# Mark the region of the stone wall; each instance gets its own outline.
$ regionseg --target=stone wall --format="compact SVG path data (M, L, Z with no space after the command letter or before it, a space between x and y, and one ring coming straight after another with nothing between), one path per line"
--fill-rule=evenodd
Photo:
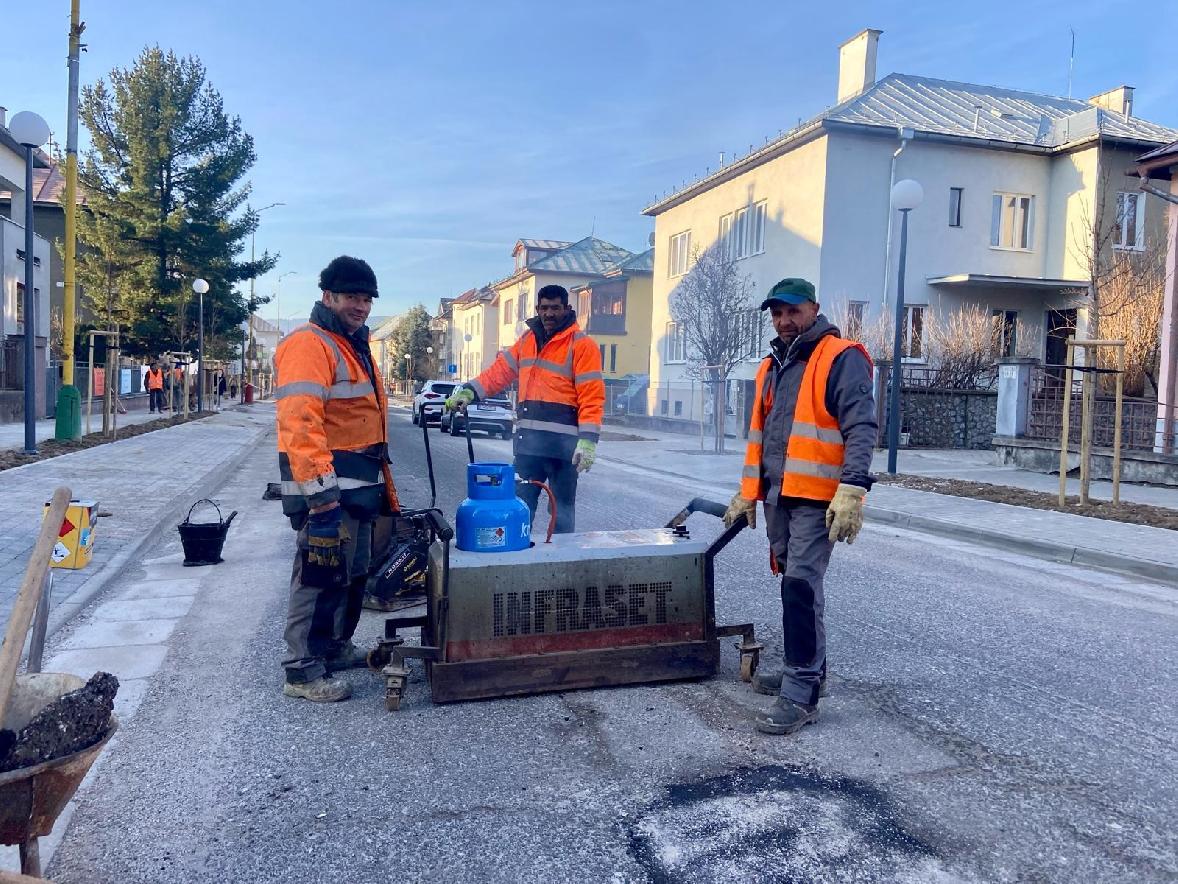
M991 441L1000 463L1017 466L1024 469L1059 475L1059 443L1032 439L996 436ZM1178 485L1178 455L1134 450L1123 450L1121 462L1121 477L1124 482L1148 483L1173 487ZM1113 453L1109 448L1093 447L1090 464L1092 479L1112 479ZM1080 459L1077 446L1069 446L1068 469L1069 476L1078 476Z
M997 393L989 391L961 391L914 389L903 389L901 431L909 433L908 447L985 450L991 448L996 426Z

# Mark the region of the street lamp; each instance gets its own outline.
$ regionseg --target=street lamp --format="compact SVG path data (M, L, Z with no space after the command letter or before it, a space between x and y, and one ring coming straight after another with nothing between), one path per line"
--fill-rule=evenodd
M426 349L427 358L427 362L431 363L430 367L432 370L431 374L436 377L437 375L436 369L432 365L432 355L434 351L433 346L427 346Z
M909 212L919 206L923 199L923 187L914 179L902 179L893 186L890 197L893 208L902 214L895 308L895 321L890 390L888 437L888 473L896 474L901 415L901 396L902 374L901 368L904 307L908 216Z
M33 178L34 151L46 142L50 135L49 126L43 118L31 111L22 111L13 116L8 128L13 138L25 148L25 261L24 306L24 408L25 454L36 454L36 361L35 357L36 317L36 301L34 287L34 223Z
M204 336L203 313L203 295L209 291L209 283L202 278L197 278L192 284L193 291L199 295L199 301L198 322L199 322L197 362L198 366L197 388L198 412L203 411L203 340Z

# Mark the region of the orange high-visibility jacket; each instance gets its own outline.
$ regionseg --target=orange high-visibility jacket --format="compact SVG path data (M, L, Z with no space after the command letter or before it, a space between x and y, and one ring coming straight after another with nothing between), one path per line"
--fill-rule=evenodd
M827 384L835 359L849 348L858 348L871 361L863 345L828 334L818 342L806 364L797 398L790 435L786 447L785 467L781 487L781 496L827 501L833 498L838 486L844 463L844 441L837 420L828 410L826 404ZM741 496L750 500L764 500L767 481L762 475L762 436L765 420L773 405L773 357L765 357L758 370L741 486Z
M511 347L500 351L494 363L469 385L480 399L495 395L519 378L519 391L514 446L515 453L570 460L579 437L597 443L601 432L605 394L600 352L595 342L580 330L575 320L538 347L537 333L543 332L538 319L534 318L528 322L529 328Z
M147 390L162 390L164 385L164 372L160 369L149 369L146 376Z
M387 455L387 400L378 372L368 373L348 338L313 322L296 329L281 341L275 353L278 446L284 514L295 517L313 507L338 500L355 517L370 518L378 514L385 494L383 474Z

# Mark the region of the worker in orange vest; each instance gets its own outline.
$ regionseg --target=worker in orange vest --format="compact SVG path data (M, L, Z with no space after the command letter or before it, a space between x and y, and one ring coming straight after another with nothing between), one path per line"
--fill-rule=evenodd
M548 483L556 502L555 534L575 531L575 502L578 474L589 470L594 461L603 418L605 393L600 351L597 344L577 326L575 311L569 307L567 289L558 285L547 285L537 291L536 316L527 321L528 329L511 347L500 352L492 365L477 378L453 391L444 406L451 411L501 392L518 378L520 394L514 431L514 466L517 477ZM518 496L528 504L534 519L541 488L529 483L520 489Z
M818 719L818 699L824 694L826 674L823 579L836 541L852 542L861 529L864 498L873 481L869 471L877 434L871 359L861 344L842 338L839 330L820 314L814 286L804 279L786 278L773 287L760 308L770 310L777 335L758 371L740 492L733 497L724 518L728 527L743 515L755 527L757 501L763 502L772 571L782 576L784 671L754 675L753 686L756 692L778 696L773 706L755 719L756 729L767 734L791 734Z
M275 352L278 447L283 511L298 532L287 617L284 695L319 702L339 701L351 695L349 683L333 675L341 670L366 666L366 656L351 640L359 620L371 558L373 527L376 517L400 510L388 465L387 398L370 349L367 320L378 292L376 277L366 261L342 255L330 262L320 275L321 300L315 304L308 323L286 335Z
M164 373L157 360L153 360L145 376L145 385L149 395L149 413L164 412Z

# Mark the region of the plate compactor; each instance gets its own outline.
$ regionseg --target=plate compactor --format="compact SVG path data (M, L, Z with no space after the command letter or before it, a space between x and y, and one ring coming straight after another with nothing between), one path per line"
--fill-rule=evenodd
M711 542L692 538L685 522L695 511L722 518L726 506L697 497L662 528L583 532L553 536L521 549L498 552L453 548L455 532L436 508L401 514L430 536L425 602L385 619L384 637L369 656L369 665L386 679L386 707L399 710L409 675L407 659L422 659L433 701L439 703L715 676L720 663L720 638L739 635L740 677L749 682L756 670L762 645L755 640L753 624L717 625L715 618L714 558L748 523L743 516ZM508 465L471 464L467 487L474 490L474 476ZM400 631L420 628L420 645L407 645ZM425 437L432 487L432 462Z

